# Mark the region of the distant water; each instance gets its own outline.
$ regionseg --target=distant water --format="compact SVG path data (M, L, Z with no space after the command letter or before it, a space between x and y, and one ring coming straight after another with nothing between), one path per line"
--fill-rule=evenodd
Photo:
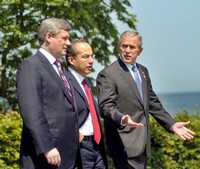
M162 94L158 95L165 108L170 114L174 115L176 113L184 110L188 112L188 113L196 111L200 112L200 92L191 92L189 93L180 93L166 94Z

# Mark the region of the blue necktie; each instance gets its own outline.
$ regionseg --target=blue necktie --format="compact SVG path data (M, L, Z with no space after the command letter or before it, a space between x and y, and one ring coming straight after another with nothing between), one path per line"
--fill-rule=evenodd
M139 76L139 72L137 71L137 67L138 66L134 65L133 64L132 69L134 76L134 80L137 86L137 88L142 99L143 100L142 84L142 82Z

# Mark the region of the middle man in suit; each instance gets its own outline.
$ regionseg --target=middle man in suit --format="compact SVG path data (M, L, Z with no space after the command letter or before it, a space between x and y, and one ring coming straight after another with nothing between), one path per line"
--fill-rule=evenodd
M92 95L90 85L86 77L92 71L93 65L93 52L91 47L86 41L82 39L78 39L71 43L71 48L69 49L69 53L67 57L68 66L68 70L66 74L69 78L70 82L74 88L75 97L77 105L79 116L79 131L80 153L81 163L83 169L102 169L106 168L106 157L104 151L100 118L98 114L98 110Z

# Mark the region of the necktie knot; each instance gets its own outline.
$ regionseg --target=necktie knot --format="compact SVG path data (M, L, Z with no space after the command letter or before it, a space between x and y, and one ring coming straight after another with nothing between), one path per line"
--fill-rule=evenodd
M84 86L88 86L87 83L86 79L85 78L82 82L83 87Z
M70 85L68 81L63 72L60 61L56 59L54 63L56 66L60 77L64 83L64 87L65 87L71 97L72 97L72 93Z
M61 64L59 60L56 59L54 63L60 71L61 69L62 71L61 67Z
M56 59L54 62L55 65L59 65L60 62Z
M135 64L132 66L132 69L135 73L137 70L137 66Z

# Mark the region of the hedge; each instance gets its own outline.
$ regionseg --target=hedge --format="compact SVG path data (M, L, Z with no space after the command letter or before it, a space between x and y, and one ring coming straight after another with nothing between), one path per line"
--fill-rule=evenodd
M166 132L155 120L151 119L151 133L152 155L150 160L149 161L149 169L200 169L200 117L199 113L194 114L190 115L186 112L181 112L183 113L178 113L175 117L177 121L188 121L192 122L187 126L191 129L196 132L195 138L191 141L183 141L175 135L171 133Z
M196 114L190 115L186 112L178 113L175 118L179 121L186 121L190 120L192 122L189 126L196 134L195 139L191 141L183 141L179 139L176 135L166 132L155 120L151 118L151 132L152 140L151 138L152 144L152 155L148 162L148 169L199 169L200 167L200 115ZM2 115L0 112L0 169L18 169L19 157L19 149L20 143L19 143L21 131L21 125L22 127L21 119L19 113L15 112L10 112ZM109 158L110 167L108 168L112 169L114 168L111 159Z
M0 114L0 169L18 169L19 153L19 149L20 143L19 143L21 132L21 121L20 117L18 113L13 111L5 114Z

